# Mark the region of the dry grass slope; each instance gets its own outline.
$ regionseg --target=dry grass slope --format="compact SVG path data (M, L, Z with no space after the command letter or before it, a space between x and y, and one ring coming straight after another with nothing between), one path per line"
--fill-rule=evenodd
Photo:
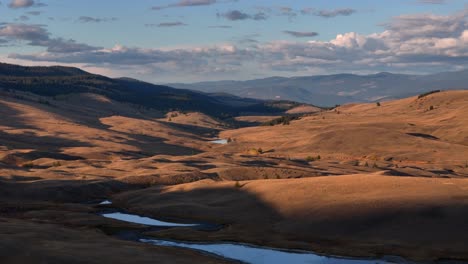
M468 91L450 91L380 103L343 105L333 110L313 112L287 125L263 126L229 129L221 121L200 113L165 113L115 101L101 95L89 94L63 95L52 98L17 92L0 94L0 234L7 238L0 245L0 257L10 263L27 263L30 258L17 255L24 242L31 250L31 257L51 262L88 261L99 262L98 252L118 262L135 253L135 261L143 263L155 258L167 263L186 263L193 259L206 263L217 263L221 261L192 252L175 249L151 249L146 246L109 237L108 231L135 228L96 216L97 208L87 202L113 197L117 207L167 220L176 219L203 221L224 224L224 229L209 233L193 230L177 229L148 233L156 237L197 240L232 240L279 247L311 249L327 253L360 256L394 254L425 261L441 258L468 258L466 247L468 227L464 220L468 217ZM216 145L208 142L217 136L232 140L228 145ZM239 117L241 121L257 122L268 117L254 117Z

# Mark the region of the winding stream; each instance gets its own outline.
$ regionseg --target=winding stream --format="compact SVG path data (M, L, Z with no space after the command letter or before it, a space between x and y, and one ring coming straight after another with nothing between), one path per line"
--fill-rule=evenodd
M211 244L178 242L152 239L140 239L141 242L148 243L159 246L163 246L187 248L206 252L226 258L252 264L281 264L285 263L306 264L373 264L392 263L382 260L341 258L337 257L331 257L323 256L307 252L297 252L285 251L274 249L258 247L244 244L222 243Z
M228 140L226 139L218 139L216 140L210 141L210 143L217 144L224 144L222 145L228 144Z
M105 217L131 223L141 224L150 226L169 227L194 227L199 225L197 224L188 224L174 223L161 221L146 217L135 215L118 212L113 212L115 213L106 213L101 215Z
M362 259L324 256L305 251L290 251L256 246L238 243L193 243L177 241L172 241L144 238L139 238L137 241L160 246L187 248L219 256L224 258L252 264L277 264L284 263L307 264L330 264L334 263L341 264L373 264L394 263L383 260L375 259ZM163 227L167 228L174 227L189 227L196 228L203 225L199 224L184 224L161 221L146 217L119 212L112 213L105 213L101 215L104 217L138 224L142 224L155 227ZM112 204L110 202L103 204Z

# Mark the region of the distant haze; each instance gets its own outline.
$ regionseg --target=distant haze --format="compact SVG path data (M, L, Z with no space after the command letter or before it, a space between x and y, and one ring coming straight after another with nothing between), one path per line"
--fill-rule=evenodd
M429 75L412 75L385 73L366 75L343 74L315 76L291 77L292 78L274 77L244 81L226 81L202 82L190 84L174 83L167 85L177 88L191 89L211 93L228 93L242 97L262 99L283 99L323 106L329 106L352 102L368 102L386 100L405 97L436 89L444 90L453 89L468 89L468 70L455 72L447 72Z

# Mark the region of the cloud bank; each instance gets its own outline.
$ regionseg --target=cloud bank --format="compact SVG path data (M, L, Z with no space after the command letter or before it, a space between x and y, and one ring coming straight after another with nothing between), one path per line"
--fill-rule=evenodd
M417 14L397 16L383 24L383 31L366 35L353 32L343 33L328 41L310 40L306 42L287 41L251 42L249 46L227 43L210 46L170 49L129 47L118 45L111 48L96 47L75 41L51 37L49 32L42 25L10 24L0 25L0 43L25 42L29 45L46 47L45 51L39 53L23 54L16 53L10 54L8 58L38 62L73 64L82 64L92 67L100 67L118 71L133 72L140 76L152 76L154 81L165 76L190 75L203 77L210 76L245 76L245 72L266 73L271 74L276 72L285 75L311 74L341 72L368 72L385 71L428 72L463 69L468 65L468 8L450 15ZM225 13L225 18L231 20L254 19L253 14L239 13ZM296 37L314 37L319 33L313 32L284 31L284 33ZM166 26L178 26L174 23Z

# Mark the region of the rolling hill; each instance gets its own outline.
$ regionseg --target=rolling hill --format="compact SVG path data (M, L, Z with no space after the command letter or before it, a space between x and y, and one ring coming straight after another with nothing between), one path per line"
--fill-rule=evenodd
M0 63L0 90L9 91L29 92L37 95L55 98L62 95L85 93L98 94L119 102L130 103L145 108L149 108L165 112L174 110L183 111L197 111L217 117L222 118L235 116L241 113L279 113L289 109L283 109L284 105L277 107L278 103L251 99L246 99L224 94L208 94L191 90L177 89L168 86L156 85L128 78L114 79L89 73L76 68L56 66L52 67L29 67ZM291 103L291 107L296 106Z
M225 263L224 260L181 249L168 249L119 239L119 234L130 232L154 238L190 241L233 241L277 248L310 250L325 254L364 257L395 255L425 263L440 259L468 259L467 241L468 191L468 118L468 91L448 91L384 102L345 105L332 109L320 109L289 102L265 102L222 94L207 94L151 85L128 79L111 79L70 68L20 68L1 77L0 104L0 233L6 239L0 240L0 255L10 263L27 263L38 258L45 261L100 263L103 259L121 263L131 255L139 263L150 263L157 259L163 263ZM235 129L209 114L222 109L245 110L252 106L291 112L298 116L286 123L269 126L252 126ZM218 224L223 228L209 231L181 228L158 230L102 217L99 213L110 208L164 220L181 219L185 221ZM260 116L237 116L242 122L261 123L273 117L266 111ZM195 111L164 111L172 105L166 102ZM211 143L214 138L232 139L225 145ZM112 200L112 205L99 205L102 200ZM218 108L207 111L202 103ZM188 94L194 97L179 99ZM188 100L194 104L183 105Z

